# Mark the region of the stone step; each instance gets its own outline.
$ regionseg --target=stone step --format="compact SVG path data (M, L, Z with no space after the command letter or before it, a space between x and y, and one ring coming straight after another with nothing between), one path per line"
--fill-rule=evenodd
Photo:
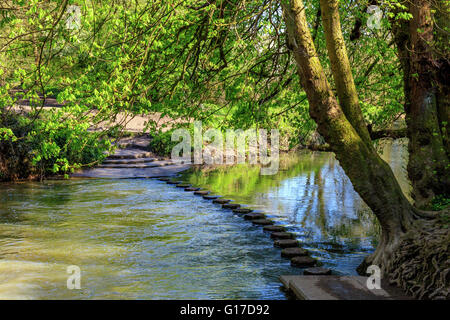
M244 217L245 220L249 220L264 219L266 218L266 215L262 213L247 213L249 214L245 214Z
M159 167L147 168L91 168L77 171L70 176L77 177L100 178L115 178L113 179L122 178L160 178L163 176L173 179L175 175L190 168L190 164L177 164L173 165Z
M181 183L179 184L177 184L176 187L179 188L190 188L191 186L191 184ZM195 191L197 191L196 189Z
M256 220L251 220L252 223L256 225L260 225L264 226L271 225L274 223L272 220L266 219L254 219Z
M122 149L138 149L143 151L147 151L149 147L141 145L134 143L120 143L116 145Z
M107 159L101 164L132 164L143 163L147 163L160 160L160 161L165 159L159 158L142 158L138 159Z
M283 248L294 247L298 247L299 244L297 240L295 239L280 239L274 241L274 246L276 247Z
M183 190L185 191L191 192L194 191L199 191L200 189L201 188L193 187L188 187Z
M102 164L97 167L100 168L108 168L121 169L140 168L140 169L147 168L163 167L166 166L172 165L175 163L169 162L162 162L156 161L149 164L142 163L144 164Z
M139 135L127 137L123 137L114 143L120 148L125 148L132 149L130 148L136 149L140 149L146 151L148 150L148 146L151 140L151 137L147 134L142 134L144 135Z
M285 227L277 225L268 225L263 228L264 231L273 232L284 232L286 230Z
M296 256L292 258L291 259L291 266L296 267L303 268L312 267L316 265L317 264L317 260L309 256Z
M116 154L110 155L106 158L109 159L133 159L148 158L152 157L153 154L150 152L143 152L142 150L138 149L119 149L114 153Z
M226 204L222 204L222 208L227 209L235 209L240 208L240 204L234 203L224 203Z
M368 289L367 284L367 277L357 276L316 275L284 275L279 278L286 289L290 290L298 299L307 300L410 300L411 298L407 296L398 288L389 285L387 280L381 279L381 289Z
M238 209L234 209L233 212L239 214L247 214L252 212L254 210L247 208L236 208Z
M218 204L225 204L231 201L232 200L227 199L223 199L219 198L220 199L215 199L214 198L213 203Z
M298 256L305 256L309 255L309 252L306 250L302 248L298 247L288 247L281 250L281 257L290 258L292 258Z
M203 198L207 200L215 200L221 197L222 196L216 195L204 195Z
M313 268L308 268L303 271L303 274L306 275L320 276L321 275L330 275L332 274L332 270L327 268L319 267L311 267Z
M199 191L194 191L195 196L196 195L200 195L203 196L208 194L211 192L207 190L197 190Z
M273 239L294 239L294 234L293 234L289 232L274 232L269 236Z

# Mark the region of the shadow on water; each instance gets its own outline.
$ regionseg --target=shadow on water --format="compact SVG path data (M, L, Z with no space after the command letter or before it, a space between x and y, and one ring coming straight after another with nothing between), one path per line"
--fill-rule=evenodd
M291 267L288 259L280 258L280 251L273 247L273 242L261 229L202 198L156 180L144 179L123 180L107 179L50 181L40 183L0 184L0 298L51 299L202 299L285 299L286 295L280 290L279 276L285 274L300 274L301 270ZM332 155L325 153L303 153L284 157L278 174L273 176L260 176L258 167L240 166L195 172L184 175L187 180L236 201L265 211L279 224L286 225L309 250L325 265L345 274L354 274L356 265L374 248L378 232L376 221L370 211L353 190L352 186ZM68 275L65 268L70 265L77 265L82 269L81 290L67 290L66 283ZM395 145L391 150L391 156L397 153ZM398 160L399 173L403 172Z

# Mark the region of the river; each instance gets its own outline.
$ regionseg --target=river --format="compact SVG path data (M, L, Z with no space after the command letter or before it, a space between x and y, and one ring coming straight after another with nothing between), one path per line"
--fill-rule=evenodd
M301 270L290 266L289 260L280 257L280 250L273 247L273 241L258 227L200 197L153 179L86 179L80 180L33 182L0 185L0 298L5 299L286 299L285 293L280 289L279 276L285 274L301 274ZM246 165L191 172L183 175L185 180L253 208L262 210L279 224L285 225L322 265L333 269L336 274L355 274L355 268L365 256L374 250L379 230L375 217L353 189L350 182L332 154L305 152L294 155L284 155L281 160L279 173L273 176L260 176L259 168ZM404 168L406 152L405 144L399 141L385 143L383 156L391 165L405 192L409 190ZM67 290L68 268L71 264L81 268L81 290Z

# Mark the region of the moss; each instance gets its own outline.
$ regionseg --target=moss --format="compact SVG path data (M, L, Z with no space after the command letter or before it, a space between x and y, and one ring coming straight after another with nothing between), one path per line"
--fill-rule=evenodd
M82 165L91 165L105 158L105 151L110 149L110 142L100 133L88 131L83 123L79 123L74 119L69 117L63 120L56 116L47 112L42 112L39 118L33 119L28 115L23 115L11 113L0 120L0 128L7 128L18 138L0 141L0 181L5 181L25 179L40 179L57 174L66 174L71 172Z

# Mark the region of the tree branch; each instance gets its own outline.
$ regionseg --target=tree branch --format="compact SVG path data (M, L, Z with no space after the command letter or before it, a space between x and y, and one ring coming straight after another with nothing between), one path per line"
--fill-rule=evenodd
M368 126L369 131L371 139L374 140L385 138L397 139L406 137L407 135L407 130L406 128L400 129L385 129L381 130L373 131L370 129L370 126Z

